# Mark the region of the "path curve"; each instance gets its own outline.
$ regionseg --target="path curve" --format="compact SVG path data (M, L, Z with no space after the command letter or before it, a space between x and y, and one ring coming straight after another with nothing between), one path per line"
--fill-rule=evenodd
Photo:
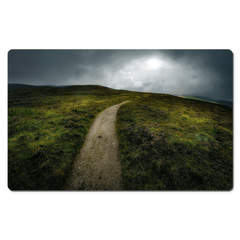
M110 107L106 109L97 116L94 121L90 128L89 132L86 136L86 138L83 146L76 158L74 162L72 173L66 183L65 189L68 190L122 190L121 168L121 164L120 160L118 156L118 143L117 136L115 130L115 125L117 112L120 106L130 101L126 101L119 104Z

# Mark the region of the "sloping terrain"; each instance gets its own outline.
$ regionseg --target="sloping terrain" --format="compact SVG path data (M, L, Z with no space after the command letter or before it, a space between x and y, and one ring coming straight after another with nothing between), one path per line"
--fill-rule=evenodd
M79 86L53 87L20 86L9 88L8 111L8 187L12 190L58 190L69 189L75 189L90 190L94 189L153 190L230 190L233 186L233 129L232 108L202 101L176 97L164 94L156 94L114 90L109 88L91 85ZM104 110L114 105L131 100L118 109L116 127L119 144L119 154L122 170L121 176L123 181L119 188L111 186L107 187L104 181L112 170L108 171L106 175L86 170L87 163L80 160L82 169L76 173L77 185L68 188L65 184L67 178L74 179L72 175L76 157L82 148L90 128L97 115ZM98 179L99 183L93 186L90 175L94 178ZM100 134L96 139L96 143L105 139ZM118 169L118 173L115 179L120 177ZM95 145L91 146L95 149Z
M127 102L123 102L106 109L97 116L94 121L87 136L82 149L75 159L73 170L69 177L65 190L122 190L121 168L121 164L120 160L118 156L118 143L117 136L115 131L115 127L116 115L118 110L120 106Z
M185 98L198 100L203 101L215 103L226 106L231 107L233 107L233 102L231 101L222 100L210 98L209 97L195 96L188 96L184 95Z
M231 190L233 186L233 141L232 108L221 105L160 94L149 94L149 96L132 101L122 106L119 110L117 118L117 129L119 141L119 146L120 156L122 163L122 173L124 189L131 190Z
M133 93L126 91L119 91L99 86L84 86L48 87L26 87L9 92L8 107L8 187L12 190L62 190L66 180L72 168L73 160L79 152L83 145L85 137L96 115L105 109L113 105L138 97L140 93Z

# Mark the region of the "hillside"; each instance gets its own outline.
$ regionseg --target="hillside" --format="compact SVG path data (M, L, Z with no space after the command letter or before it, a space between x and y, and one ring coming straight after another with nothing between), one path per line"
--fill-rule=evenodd
M124 105L120 109L118 113L117 124L117 130L119 138L119 149L122 162L122 175L125 189L132 190L231 190L233 186L233 144L232 108L202 101L192 100L168 95L158 94L149 94L149 96L138 99Z
M130 92L113 90L105 87L90 85L82 86L52 87L21 87L9 92L8 101L8 185L11 190L61 190L71 169L74 158L83 145L85 137L96 115L108 107L129 100L136 98L139 94Z
M130 102L119 108L116 127L119 141L119 151L122 164L122 175L125 190L230 190L233 185L233 167L232 108L206 102L175 97L170 95L146 93L116 90L96 85L70 86L61 87L16 85L10 84L9 88L8 109L8 185L11 190L62 190L73 164L74 158L82 147L87 133L96 115L110 106L129 100Z

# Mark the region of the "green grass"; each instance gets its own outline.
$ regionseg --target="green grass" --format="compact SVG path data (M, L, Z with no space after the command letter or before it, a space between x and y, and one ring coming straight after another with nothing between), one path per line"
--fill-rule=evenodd
M8 116L8 185L11 190L59 190L63 189L64 184L72 166L73 160L83 145L85 137L96 115L106 108L124 101L136 98L139 94L126 91L119 91L106 88L99 86L72 86L62 88L38 87L28 88L9 93Z
M130 102L124 105L119 109L117 117L117 130L119 141L119 150L122 163L122 174L125 190L231 190L233 186L233 177L232 108L209 103L201 101L197 101L175 97L168 95L152 94L150 95Z
M116 126L119 142L119 152L122 165L122 176L125 190L230 190L233 185L233 165L232 108L200 101L175 97L169 95L144 93L125 91L119 91L99 86L71 86L67 87L29 87L9 92L8 109L8 185L11 190L62 190L69 174L75 157L83 145L85 137L96 115L108 107L130 99L132 101L121 106L118 112Z

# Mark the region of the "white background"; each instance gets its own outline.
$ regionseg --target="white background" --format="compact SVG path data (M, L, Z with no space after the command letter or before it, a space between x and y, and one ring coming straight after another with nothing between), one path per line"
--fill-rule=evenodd
M239 112L237 108L239 101L237 93L239 89L238 78L238 60L240 52L239 25L240 19L238 1L223 1L169 1L127 1L123 0L119 1L59 1L24 1L9 1L1 1L0 6L1 56L1 142L0 207L0 214L1 222L0 237L5 240L12 239L59 239L132 239L181 239L188 240L229 239L234 240L240 239L239 223L240 219L240 184L239 169L238 132ZM234 107L234 189L230 192L119 192L81 192L77 193L49 192L11 192L7 187L7 52L11 49L231 49L234 54Z

